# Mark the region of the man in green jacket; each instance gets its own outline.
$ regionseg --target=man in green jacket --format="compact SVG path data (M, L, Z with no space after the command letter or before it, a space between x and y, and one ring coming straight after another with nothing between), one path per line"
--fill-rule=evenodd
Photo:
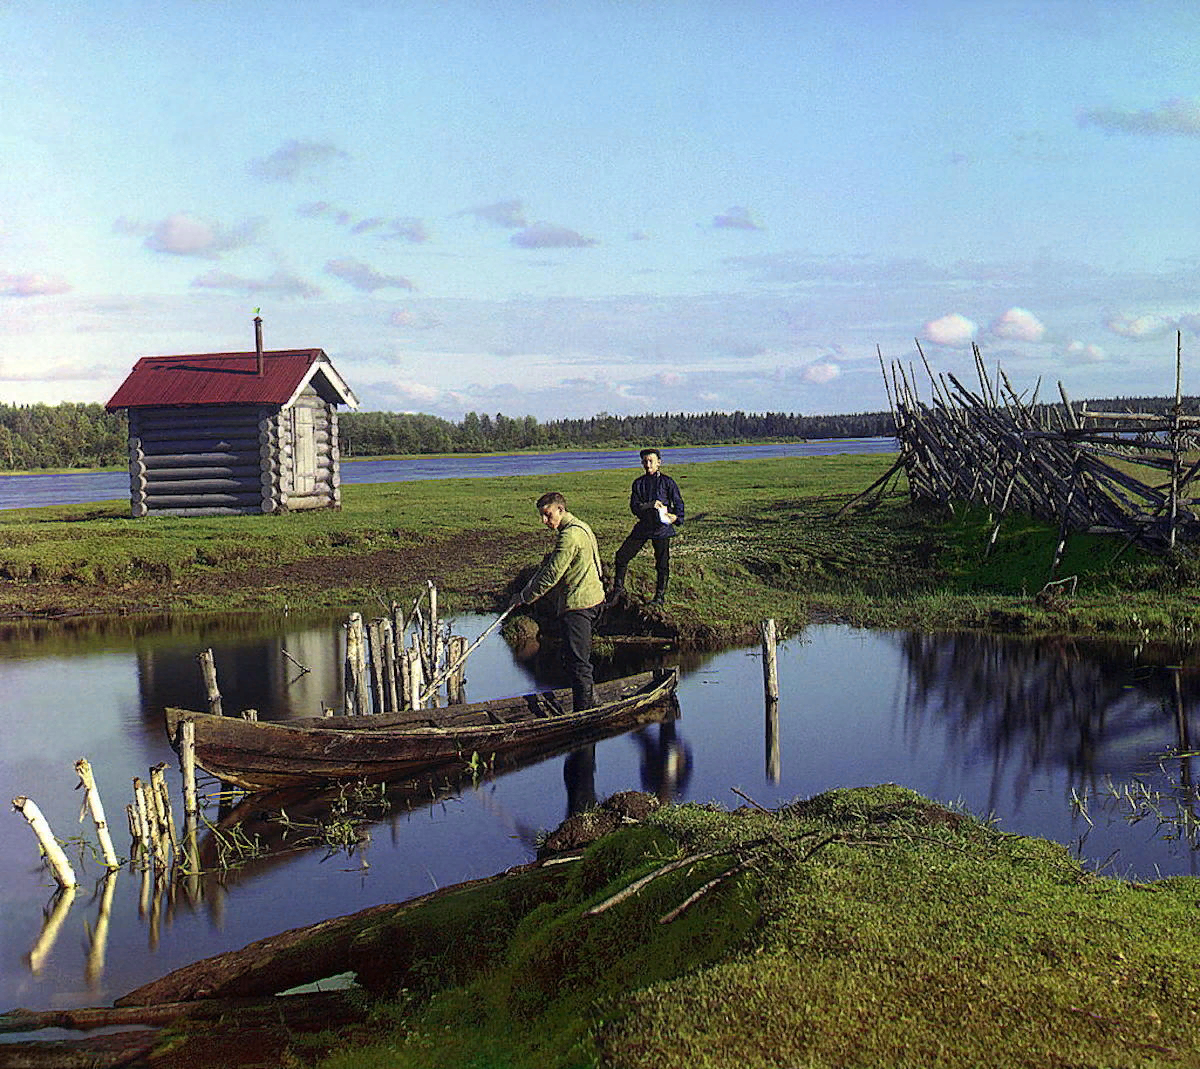
M562 597L561 615L563 655L571 683L574 710L590 708L595 704L591 655L593 629L604 603L600 556L596 540L591 528L568 511L565 497L556 491L541 495L536 504L543 524L556 533L556 543L534 575L513 600L513 606L531 603L555 589Z

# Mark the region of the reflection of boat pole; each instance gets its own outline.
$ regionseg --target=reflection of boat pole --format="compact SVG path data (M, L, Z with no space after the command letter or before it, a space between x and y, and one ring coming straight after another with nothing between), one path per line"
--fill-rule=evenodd
M779 783L781 771L781 762L779 740L779 691L776 630L774 619L763 620L760 626L762 637L764 684L765 718L764 728L766 777L770 783Z
M62 888L54 894L52 909L47 913L43 926L38 938L30 952L28 960L31 971L36 974L40 971L53 947L76 894L76 889L74 885Z
M92 934L85 970L85 977L89 987L95 987L103 975L109 926L118 870L109 870L103 879L103 887L96 924Z

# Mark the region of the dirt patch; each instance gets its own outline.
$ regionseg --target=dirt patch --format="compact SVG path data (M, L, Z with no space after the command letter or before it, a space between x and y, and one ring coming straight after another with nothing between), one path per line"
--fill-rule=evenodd
M538 858L565 851L578 849L597 841L625 824L641 822L662 803L652 794L635 791L625 791L613 795L596 807L570 817L549 835L539 849Z

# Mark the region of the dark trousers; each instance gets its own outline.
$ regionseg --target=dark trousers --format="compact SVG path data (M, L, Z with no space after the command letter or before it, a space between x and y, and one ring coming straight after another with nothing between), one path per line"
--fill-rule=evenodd
M593 684L593 671L591 659L593 628L603 606L598 605L588 608L565 611L562 618L562 655L572 688L577 694L584 689L590 689Z
M623 589L627 570L630 562L648 541L652 543L655 557L656 577L656 593L665 593L669 579L671 536L651 537L631 533L623 542L616 553L614 583L616 589Z

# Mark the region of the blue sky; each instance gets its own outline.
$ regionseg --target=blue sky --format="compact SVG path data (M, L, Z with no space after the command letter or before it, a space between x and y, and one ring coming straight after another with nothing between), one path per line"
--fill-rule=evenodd
M1200 7L1190 0L791 0L573 0L569 2L226 0L0 0L0 401L106 401L139 356L253 349L253 309L261 307L266 348L323 347L366 408L423 411L458 420L469 410L543 419L670 410L854 412L888 407L878 359L917 359L915 338L939 372L972 368L971 341L1020 388L1062 381L1073 398L1172 393L1177 329L1183 332L1184 392L1200 393L1200 63Z

